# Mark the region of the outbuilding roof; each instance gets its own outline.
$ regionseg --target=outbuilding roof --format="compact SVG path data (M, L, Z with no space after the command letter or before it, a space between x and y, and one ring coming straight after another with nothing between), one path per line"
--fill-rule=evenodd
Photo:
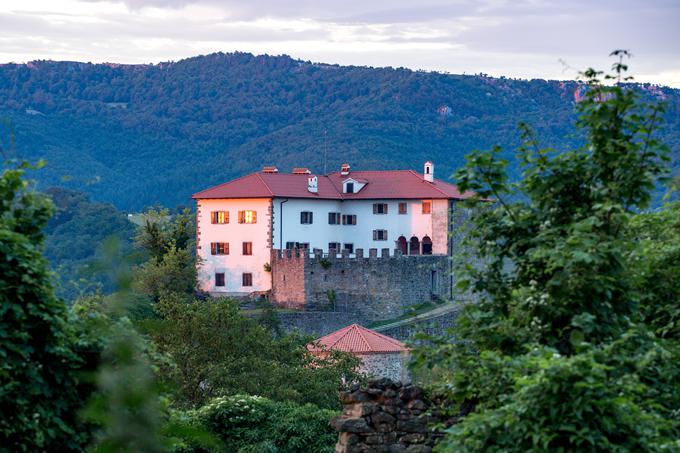
M325 175L318 175L318 191L314 193L308 191L308 178L316 175L311 174L301 174L262 172L253 173L199 192L193 195L193 199L267 198L281 197L288 198L335 199L339 200L360 199L464 199L473 196L471 192L461 193L455 185L436 179L431 182L426 181L422 175L410 170L389 170L385 171L353 171L348 175L341 175L340 171ZM357 193L343 193L343 181L350 178L365 182L365 186Z
M320 352L326 350L336 350L358 354L395 353L409 350L402 342L356 324L351 325L329 334L318 339L312 344L307 347L311 352Z

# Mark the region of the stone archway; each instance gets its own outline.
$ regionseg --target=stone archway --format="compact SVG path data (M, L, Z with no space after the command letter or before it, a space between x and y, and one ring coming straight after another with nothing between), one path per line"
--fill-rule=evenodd
M432 241L429 236L424 236L422 240L422 254L425 255L432 255Z
M415 236L414 236L410 239L409 246L409 255L419 255L420 253L420 243L419 239Z
M408 253L408 244L407 240L404 236L400 236L397 240L397 249L401 251L403 255L407 255Z

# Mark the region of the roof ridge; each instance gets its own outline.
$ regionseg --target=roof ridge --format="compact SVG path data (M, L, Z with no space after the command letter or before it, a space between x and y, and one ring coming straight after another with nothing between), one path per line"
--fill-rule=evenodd
M338 333L342 331L342 330L346 330L346 332L345 332L340 335L339 334L337 338L328 348L330 349L337 345L344 337L348 334L352 327L352 325L343 328L338 331L334 332L335 333ZM333 334L334 333L330 333L330 334L326 335L329 336Z
M376 331L370 329L366 329L368 330L373 334L381 338L382 339L387 341L397 346L404 347L405 347L404 343L400 341L388 336Z
M372 351L373 349L371 345L365 337L363 333L363 329L367 329L355 323L353 324L352 324L351 328L356 329L356 330L363 341L367 349L367 350Z
M274 196L274 193L266 182L262 177L259 171L255 173L257 176L267 189L272 197Z
M449 194L437 187L434 183L434 181L439 181L433 177L433 183L430 183L430 186L444 195L448 197L452 197ZM428 182L417 173L413 170L408 170L420 179L422 183Z

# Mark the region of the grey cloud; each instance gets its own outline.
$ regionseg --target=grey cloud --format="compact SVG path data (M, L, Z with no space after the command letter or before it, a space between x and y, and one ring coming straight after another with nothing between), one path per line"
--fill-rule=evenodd
M280 53L334 63L403 66L418 68L539 77L559 75L558 57L578 67L604 61L608 52L615 48L631 48L637 56L634 66L651 74L663 71L677 71L680 66L680 26L680 4L675 0L652 0L645 2L630 0L587 1L505 0L442 1L436 0L348 0L344 1L316 0L285 1L281 0L123 0L129 11L101 13L94 22L53 20L55 15L78 16L78 11L60 12L57 5L52 12L14 11L0 14L0 56L31 55L23 60L54 55L64 55L123 62L168 60L219 50L237 50ZM208 18L189 18L175 12L188 5L205 5L217 8L217 14ZM145 15L144 6L174 9L166 16ZM292 19L305 19L309 26L301 29L285 23ZM282 19L267 28L254 20L263 18Z

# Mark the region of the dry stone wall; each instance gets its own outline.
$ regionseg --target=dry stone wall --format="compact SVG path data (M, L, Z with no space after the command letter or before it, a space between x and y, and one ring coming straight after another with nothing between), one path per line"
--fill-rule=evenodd
M386 378L370 382L365 390L360 389L358 385L353 386L349 391L341 392L340 397L343 407L342 414L331 421L331 425L339 432L339 439L335 449L335 453L383 452L388 453L431 453L433 447L444 434L431 430L429 425L437 419L428 413L430 405L421 388L411 385L404 385Z

